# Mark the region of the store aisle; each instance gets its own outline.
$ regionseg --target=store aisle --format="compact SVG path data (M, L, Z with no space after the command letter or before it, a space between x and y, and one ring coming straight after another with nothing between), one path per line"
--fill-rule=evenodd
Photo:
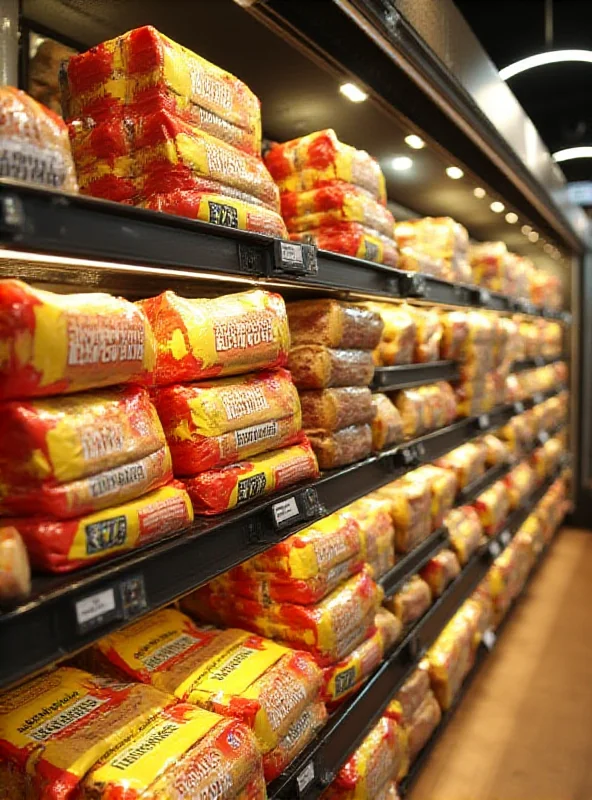
M451 723L429 759L422 774L410 796L410 800L590 800L592 796L592 533L564 528L505 628L495 649L480 670Z

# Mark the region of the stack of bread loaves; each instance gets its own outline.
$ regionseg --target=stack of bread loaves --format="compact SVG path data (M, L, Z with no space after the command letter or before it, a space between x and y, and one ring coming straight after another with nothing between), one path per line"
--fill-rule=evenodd
M69 124L72 147L81 192L209 222L282 237L286 232L279 212L279 193L261 158L261 121L259 101L246 85L233 76L164 36L152 27L146 25L70 58L61 71L63 113Z
M369 154L340 142L332 129L321 131L272 147L266 155L266 164L280 189L282 215L292 239L316 244L319 248L393 266L397 265L398 253L394 238L394 218L386 206L385 180L379 165Z

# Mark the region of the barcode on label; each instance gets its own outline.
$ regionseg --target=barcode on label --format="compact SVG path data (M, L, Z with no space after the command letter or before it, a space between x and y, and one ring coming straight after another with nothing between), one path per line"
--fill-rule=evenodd
M301 245L281 241L281 256L282 260L292 264L303 265L304 263L303 253Z
M79 626L84 626L88 623L111 612L115 611L116 607L115 593L113 588L109 588L76 602L75 607L76 618Z
M490 543L489 547L489 551L492 556L495 557L499 556L501 549L499 542L495 541L494 541Z
M291 497L286 500L276 503L273 507L273 513L276 526L280 526L295 517L299 516L299 511L298 506L294 497Z
M508 545L511 539L511 534L509 530L504 530L500 535L500 539L502 543L506 546Z
M302 792L313 782L315 775L313 762L309 762L306 766L300 773L297 777L297 783L299 791Z
M496 635L494 631L489 629L484 632L482 640L484 645L486 646L488 650L491 650L495 644L496 640Z

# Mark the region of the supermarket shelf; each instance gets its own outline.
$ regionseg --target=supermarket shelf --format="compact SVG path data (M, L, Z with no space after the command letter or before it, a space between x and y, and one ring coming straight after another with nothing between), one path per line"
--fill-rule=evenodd
M401 797L407 797L421 773L430 756L462 702L479 671L516 608L525 595L528 587L541 566L550 548L551 543L543 548L520 593L514 601L500 624L495 630L491 630L486 638L486 642L482 642L477 651L474 665L462 685L450 708L444 712L440 723L414 762L408 774L399 787L399 793Z
M481 476L469 484L463 489L461 489L457 497L456 505L468 504L472 502L490 486L498 480L504 477L513 467L514 463L503 463L490 468Z
M484 577L493 561L509 543L528 515L557 477L556 473L530 496L527 502L509 517L503 531L473 556L458 577L410 631L367 682L364 688L334 714L316 739L269 788L269 797L273 800L316 800L333 779L341 766L379 718L390 701L461 604L469 597ZM415 565L409 569L411 575Z
M518 373L529 370L534 368L541 367L567 360L568 357L564 354L553 358L545 358L541 356L514 362L511 371L514 373Z
M343 469L327 472L318 480L254 505L208 520L197 521L186 531L149 546L71 575L34 578L32 596L17 608L0 615L0 653L10 653L12 657L0 659L0 688L7 686L84 647L136 617L160 608L320 518L384 485L423 463L428 463L487 430L493 430L516 413L513 405L501 407L491 414L466 419ZM391 590L404 579L405 571L397 566L388 583Z
M421 364L401 365L376 368L372 387L372 391L391 391L419 386L439 381L455 381L460 379L458 364L452 361L438 361L433 363Z
M30 280L123 293L135 292L146 295L172 288L178 291L188 291L192 281L223 281L248 283L273 281L288 288L418 300L448 305L472 306L508 312L516 310L517 302L479 287L451 283L420 274L406 272L359 259L318 250L310 245L287 242L252 233L97 199L63 193L3 180L0 184L0 243L9 249L47 255L47 263L29 264L16 257L5 263L10 276ZM84 264L63 264L59 257L82 259ZM533 306L526 313L549 316L550 312Z
M409 553L398 559L394 567L387 572L379 581L387 597L395 593L402 584L411 576L415 574L444 547L449 543L449 533L445 527L441 527L434 532L423 542Z

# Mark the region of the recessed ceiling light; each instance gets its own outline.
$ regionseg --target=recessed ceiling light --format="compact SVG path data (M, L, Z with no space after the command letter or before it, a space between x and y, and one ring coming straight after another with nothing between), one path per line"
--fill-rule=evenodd
M505 217L506 221L510 224L515 224L518 220L518 215L514 212L508 212Z
M425 143L423 139L417 135L412 134L407 136L406 136L404 140L409 147L419 150L425 147Z
M408 170L412 167L413 161L410 157L406 156L400 156L392 159L391 165L394 170L399 171L404 171Z
M464 175L463 170L456 166L451 166L446 169L446 173L449 178L456 180L461 179Z
M340 86L340 92L350 100L351 102L358 103L365 101L368 97L368 94L352 83L345 83Z
M486 196L486 192L483 188L479 187L478 187L473 190L473 195L479 199L482 199Z
M493 201L490 205L490 209L495 213L501 213L503 212L505 208L504 204L499 201Z
M530 225L526 225L526 224L521 227L521 231L524 235L528 235L532 230L532 228Z
M531 242L535 243L539 240L539 236L538 232L534 231L532 231L528 234L528 238Z

